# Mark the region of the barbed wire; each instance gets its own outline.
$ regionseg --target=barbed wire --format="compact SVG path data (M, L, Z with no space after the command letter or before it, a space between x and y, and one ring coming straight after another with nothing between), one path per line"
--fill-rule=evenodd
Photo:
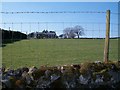
M111 14L118 15L120 14L120 13L112 12L111 13Z
M77 24L75 23L80 24L106 24L106 22L1 22L0 24L43 24L48 23L49 24L54 23L52 24L61 23L66 23L67 24L68 23ZM111 23L109 24L120 25L119 23Z
M13 24L11 23L16 24L22 24L20 23L25 24L37 24L40 23L38 24L45 23L74 23L72 24L77 23L81 23L94 24L105 24L105 22L4 22L0 23L1 24Z
M17 11L15 12L3 11L4 12L0 12L2 14L36 14L34 13L39 14L43 14L41 13L46 14L51 14L54 13L52 14L57 13L107 13L103 11L25 11L21 12ZM112 14L116 14L116 15L120 14L120 13L112 12L110 13Z
M43 14L41 13L46 14L59 13L105 13L107 12L95 11L41 11L37 12L33 11L28 12L30 11L26 11L24 12L0 12L0 13L5 14L36 14L34 13L39 14Z

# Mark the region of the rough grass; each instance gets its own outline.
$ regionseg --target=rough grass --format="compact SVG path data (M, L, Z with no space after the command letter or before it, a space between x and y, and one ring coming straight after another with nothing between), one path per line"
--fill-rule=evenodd
M98 60L101 61L103 60L104 44L104 39L67 39L33 39L29 40L24 40L16 42L9 44L2 48L2 63L8 67L13 66L11 67L16 68L22 66L32 66L49 65L51 66L56 65L73 64L89 61L94 61ZM113 39L111 40L110 41L110 60L117 61L118 59L118 41L117 39Z

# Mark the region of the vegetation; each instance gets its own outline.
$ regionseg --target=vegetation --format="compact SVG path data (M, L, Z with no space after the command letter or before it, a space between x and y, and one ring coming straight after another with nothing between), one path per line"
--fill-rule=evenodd
M76 27L68 27L63 30L64 34L62 34L58 37L65 38L75 38L77 35L78 38L83 35L84 35L84 28L78 25L74 26Z
M9 67L11 66L15 68L17 67L24 66L30 66L51 65L56 65L73 64L77 64L82 62L91 61L101 61L103 60L104 44L104 39L67 39L32 39L30 40L23 40L21 41L8 44L4 47L2 49L2 59L3 64ZM117 39L114 39L110 40L110 60L114 60L113 61L118 59L118 48L117 44L118 40Z
M10 31L6 30L0 28L0 31L2 31L2 41L3 45L5 43L11 43L19 40L26 39L27 39L27 35L17 31L13 31L9 30Z

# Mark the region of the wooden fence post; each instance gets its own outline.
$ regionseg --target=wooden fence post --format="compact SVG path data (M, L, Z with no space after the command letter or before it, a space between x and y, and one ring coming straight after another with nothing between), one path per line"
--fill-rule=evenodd
M106 15L106 36L105 40L104 53L104 62L107 63L109 59L109 42L110 28L110 10L107 10Z

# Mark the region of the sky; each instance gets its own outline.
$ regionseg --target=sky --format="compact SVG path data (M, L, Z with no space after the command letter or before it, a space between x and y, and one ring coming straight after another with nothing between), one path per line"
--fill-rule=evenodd
M119 2L119 0L16 0L18 1L14 0L0 0L3 2Z
M1 27L5 29L9 29L10 26L11 30L18 31L20 31L24 33L28 33L32 32L41 31L45 29L50 30L56 31L57 35L58 35L62 34L64 29L68 27L73 27L77 25L79 25L84 28L85 34L86 35L82 37L103 37L105 36L106 18L106 13L75 13L61 13L57 14L53 13L55 14L2 14L2 23L7 23L5 24L1 24L0 28ZM33 12L31 11L38 12L57 11L57 12L64 11L89 11L102 12L106 12L106 10L111 10L111 36L115 36L114 37L118 35L118 15L113 13L118 13L118 3L116 2L3 2L2 5L2 12L8 12L6 11L15 12ZM12 24L6 24L8 23L14 23ZM19 24L14 24L17 22ZM29 22L30 23L25 23L25 22ZM32 22L36 22L37 23L32 23ZM38 23L39 21L39 25Z

